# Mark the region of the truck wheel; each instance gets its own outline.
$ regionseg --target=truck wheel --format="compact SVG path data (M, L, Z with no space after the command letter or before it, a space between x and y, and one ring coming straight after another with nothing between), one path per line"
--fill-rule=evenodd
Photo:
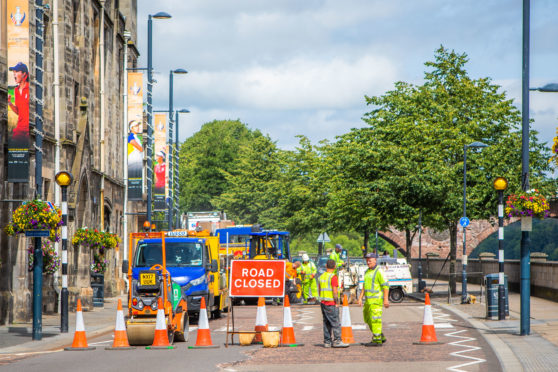
M211 314L212 314L212 319L217 319L221 318L222 312L220 311L222 310L218 308L215 310L213 310Z
M183 342L187 342L189 338L189 317L186 312L183 312L181 316L182 318L182 328L180 331L176 331L174 337L176 341Z
M402 289L400 288L391 288L389 292L389 299L391 302L398 303L402 302L404 295L404 293Z

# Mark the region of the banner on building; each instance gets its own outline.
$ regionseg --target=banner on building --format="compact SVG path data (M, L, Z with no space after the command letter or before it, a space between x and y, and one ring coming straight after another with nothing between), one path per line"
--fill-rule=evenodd
M29 148L30 144L29 127L29 72L28 68L29 62L29 0L7 0L7 40L8 90L8 167L7 178L9 182L29 182Z
M128 138L127 152L128 160L128 200L142 200L143 184L143 160L144 154L143 129L143 74L140 72L128 72Z
M166 199L166 192L168 175L167 168L168 151L167 150L167 115L164 113L158 113L154 115L154 181L153 196L154 210L157 211L167 210Z

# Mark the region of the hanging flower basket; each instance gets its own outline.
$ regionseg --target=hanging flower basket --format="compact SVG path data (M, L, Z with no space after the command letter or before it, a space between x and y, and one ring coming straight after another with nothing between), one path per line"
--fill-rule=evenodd
M101 255L103 255L107 249L111 249L117 247L120 239L117 235L107 232L100 232L96 229L81 228L77 230L72 239L72 245L83 245L88 247L93 250L98 250Z
M49 231L48 239L53 242L59 241L60 237L59 232L59 228L63 223L60 210L55 206L39 199L25 202L14 211L12 215L12 220L4 229L7 235L13 236L17 234L23 234L27 231L32 230L45 230Z
M508 217L520 217L524 218L527 217L543 219L549 217L550 210L548 200L536 189L526 193L525 192L509 195L506 204L505 212Z
M107 232L101 232L96 229L81 228L77 230L72 239L73 246L82 245L90 248L93 253L93 259L90 268L92 272L101 274L106 271L107 260L105 260L105 254L107 249L112 249L118 246L120 239L117 235Z
M105 256L95 253L93 257L93 261L91 265L91 272L95 273L102 274L106 271L106 267L108 262L104 257Z
M61 260L51 242L47 240L42 240L43 262L43 274L54 274L60 267L60 262ZM32 245L27 248L28 256L28 270L33 272L34 256L34 248Z

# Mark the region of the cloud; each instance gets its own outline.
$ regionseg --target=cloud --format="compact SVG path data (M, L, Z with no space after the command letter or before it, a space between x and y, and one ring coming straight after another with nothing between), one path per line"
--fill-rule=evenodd
M256 65L239 71L194 71L175 85L178 95L186 97L195 95L197 100L203 102L203 107L207 109L212 106L262 109L285 110L340 109L354 107L364 102L364 95L378 94L391 87L397 74L394 66L385 58L366 55L356 60L349 60L338 58L329 61L298 58L275 66Z

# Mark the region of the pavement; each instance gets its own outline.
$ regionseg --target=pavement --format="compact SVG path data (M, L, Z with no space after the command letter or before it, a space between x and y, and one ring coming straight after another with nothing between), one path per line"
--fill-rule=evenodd
M457 337L468 329L479 333L482 337L476 356L488 360L495 355L503 371L552 371L558 363L558 303L531 296L531 335L519 336L520 294L510 293L509 299L510 315L505 321L487 320L485 298L480 296L480 286L468 284L469 293L476 295L480 302L473 304L460 304L460 295L448 300L447 283L438 281L431 296L432 305L460 319L452 333L439 334L438 337L446 337L446 345L450 343L449 337ZM420 318L421 310L404 303L395 314L402 319L390 319L386 310L386 329L391 338L388 346L394 349L386 356L374 355L374 361L357 347L350 347L355 352L343 351L344 355L351 353L351 369L355 371L367 370L372 362L381 362L384 370L398 370L415 365L415 369L430 358L432 370L450 369L455 364L448 355L437 357L428 354L434 351L435 347L431 346L420 356L415 352L409 353L412 344L420 335ZM61 349L72 344L75 328L75 313L69 313L69 333L60 334L60 314L43 315L43 338L39 341L32 341L32 324L28 323L0 326L0 366L24 358ZM311 349L290 350L293 360L314 356L305 371L321 370L319 364L334 362L337 351L327 351L332 357L332 361L327 360L316 341L320 339L320 324L309 322L305 326L304 319L308 310L303 307L295 307L293 315L296 323L313 331L296 333ZM118 297L105 299L104 307L84 312L83 316L88 340L105 338L110 339L114 326ZM248 348L253 354L242 362L221 364L223 370L261 370L272 370L281 366L276 363L278 350ZM353 324L363 327L355 329L355 338L362 339L369 336L369 332L358 319L360 308L351 308ZM245 316L240 311L237 315L238 321L246 317L246 324L252 327L255 309L248 309ZM210 326L224 328L226 324L225 319L210 322ZM282 312L278 312L276 320L270 313L270 323L282 323ZM498 370L498 365L486 365L476 370ZM423 300L423 294L411 294L414 299ZM434 280L427 280L427 288L431 288ZM398 360L389 359L390 355L399 355ZM443 322L435 314L435 323ZM449 346L441 346L440 351L445 351Z
M68 333L60 333L60 314L43 314L42 319L42 339L36 341L32 340L32 322L26 323L18 323L2 326L0 326L0 363L2 360L2 354L18 354L21 356L50 351L62 348L66 346L70 346L73 341L76 323L75 318L75 312L70 312L68 323L69 329ZM105 298L104 307L98 307L93 309L93 311L83 311L83 316L88 339L114 331L118 299L121 298L125 307L126 301L126 296Z
M497 356L503 371L554 371L558 363L558 303L536 297L530 297L530 320L531 334L520 336L520 293L509 293L509 316L503 321L487 319L485 296L480 296L481 290L480 286L468 284L468 292L476 296L481 301L474 304L461 304L460 293L452 298L448 298L448 283L438 281L435 285L431 296L432 304L451 312L470 323L481 334ZM413 294L412 297L419 299L424 299L424 294ZM427 288L432 288L434 280L427 280ZM458 283L458 291L462 284Z

